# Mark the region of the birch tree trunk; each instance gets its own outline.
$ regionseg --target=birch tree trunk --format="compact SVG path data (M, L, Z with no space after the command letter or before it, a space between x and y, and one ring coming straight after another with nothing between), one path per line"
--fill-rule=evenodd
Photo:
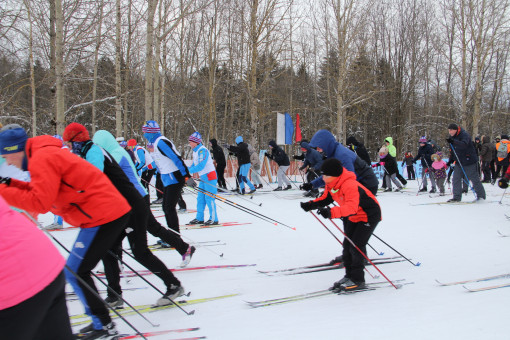
M99 5L99 15L97 35L96 44L94 52L94 63L93 78L92 101L92 117L91 121L92 125L91 133L95 135L97 123L96 114L96 100L97 96L98 68L98 61L99 51L102 41L103 4L102 0Z
M116 27L115 56L115 95L116 93L115 102L116 130L116 136L118 137L122 136L122 103L121 64L121 0L116 0Z
M55 89L56 97L56 125L57 134L62 135L66 125L65 116L65 100L64 77L63 32L63 21L62 0L55 0L55 20L56 26L55 49L55 68L56 90Z

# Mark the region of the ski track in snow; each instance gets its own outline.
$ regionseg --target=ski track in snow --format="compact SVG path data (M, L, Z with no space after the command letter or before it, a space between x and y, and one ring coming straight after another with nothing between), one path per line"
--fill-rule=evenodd
M290 199L298 190L284 192L290 198L279 199L276 195L256 194L249 201L230 195L225 198L296 228L296 231L269 223L217 201L219 221L233 221L252 224L207 229L181 230L184 236L195 241L221 240L225 245L209 248L225 255L221 258L205 248L198 248L189 266L231 265L257 263L254 267L175 273L193 299L232 294L240 294L233 297L185 307L187 311L195 310L195 314L189 317L176 308L145 314L153 323L160 323L161 327L152 327L136 314L126 318L142 332L191 327L201 327L192 336L205 336L209 339L475 339L508 339L510 335L508 319L510 287L469 294L461 285L442 287L435 281L447 282L465 280L509 272L510 252L510 238L499 237L497 230L510 235L510 224L505 216L509 211L510 197L504 196L502 205L498 204L503 191L496 186L484 184L490 202L460 205L412 205L427 202L442 202L452 197L448 188L444 197L417 196L417 181L408 181L406 193L378 193L377 197L382 207L383 220L375 230L375 234L414 262L421 262L421 266L415 267L406 261L382 265L380 269L390 279L404 279L415 283L398 290L389 287L345 296L330 295L281 305L252 309L244 302L280 298L329 288L344 275L344 269L292 276L267 276L256 270L272 270L324 263L341 254L342 247L310 214L301 210L298 203L308 198ZM161 296L151 287L140 290L125 290L124 297L133 305L152 304ZM170 268L177 268L182 259L174 250L154 253ZM53 236L70 248L78 232L78 228L64 232L54 232ZM373 236L369 243L385 257L398 255ZM123 288L149 286L139 278L131 277L121 280ZM470 288L509 283L510 278L466 284ZM80 301L69 301L68 306L70 314L84 313ZM186 192L184 196L189 209L196 209L196 196ZM164 292L164 285L155 275L144 276ZM116 320L117 326L122 333L134 333L122 320ZM44 226L53 222L53 214L40 215L39 220ZM194 218L195 214L180 214L180 225ZM326 220L326 224L341 241L344 237ZM125 260L136 269L145 269L126 256ZM375 280L366 272L366 282L385 280L382 276ZM368 254L372 259L379 256L368 246ZM462 200L470 201L475 198L470 191ZM367 266L372 275L380 274L371 266ZM149 245L158 240L149 234ZM170 339L167 334L153 339ZM95 270L102 270L101 262ZM95 284L100 289L105 288L99 283ZM341 220L336 220L337 225L342 226ZM130 247L125 240L125 250ZM67 254L57 246L67 259ZM166 224L162 216L159 221Z

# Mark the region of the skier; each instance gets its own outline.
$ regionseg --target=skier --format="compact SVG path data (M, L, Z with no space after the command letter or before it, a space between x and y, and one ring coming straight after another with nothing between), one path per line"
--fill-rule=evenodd
M449 199L448 202L460 202L462 197L462 182L465 180L471 182L476 193L477 200L486 199L486 195L485 190L478 174L476 165L478 162L478 157L474 146L470 136L466 131L456 124L452 123L448 127L450 137L446 139L452 149L452 153L456 163L453 175L453 198Z
M198 188L200 189L197 195L197 213L195 219L194 219L188 223L191 224L218 225L218 218L216 210L215 196L217 193L217 176L209 150L202 144L202 137L199 132L195 132L188 138L189 144L193 151L193 164L189 169L189 173L192 174L197 173L201 179ZM204 211L207 204L209 212L209 220L204 223Z
M414 165L418 159L421 159L422 171L422 184L423 182L422 188L418 191L423 192L427 192L427 173L429 173L431 183L432 187L430 193L436 193L436 185L435 180L430 168L430 164L432 163L431 156L434 152L432 146L428 144L425 136L422 136L419 140L420 147L419 147L417 156L413 160Z
M63 270L66 261L48 238L24 216L10 208L0 194L0 235L3 235L0 244L0 332L2 339L16 339L20 340L39 339L56 339L69 340L74 339L71 328L65 297L65 278Z
M248 175L251 165L250 157L248 147L246 143L244 143L242 136L238 136L235 140L237 146L229 145L225 144L224 147L237 156L239 166L238 171L238 177L239 189L241 194L245 194L245 182L251 190L247 194L250 194L254 193L257 190L248 178Z
M342 163L343 167L350 171L355 173L357 180L375 195L376 195L378 186L378 180L370 166L358 156L350 151L344 146L336 141L335 137L327 130L319 130L313 137L309 145L313 148L322 153L328 158L336 158ZM319 188L326 185L320 176L311 183L302 184L302 189L306 190L310 190L314 188Z
M142 129L144 136L150 143L154 144L154 151L152 156L161 175L161 179L164 187L163 192L163 200L162 205L168 227L180 233L178 215L176 209L176 205L181 198L181 193L187 178L191 177L189 173L188 169L172 141L161 135L161 130L157 122L150 120L143 125Z
M402 169L405 165L406 167L408 180L415 180L415 174L413 162L413 156L411 152L406 152L404 156L404 158L402 162Z
M398 171L398 166L396 160L390 155L387 147L383 146L379 151L380 161L372 166L373 167L378 166L382 166L384 170L385 175L382 179L386 181L386 188L383 192L391 192L392 188L391 181L398 187L394 190L397 192L401 190L402 186L396 178L396 174Z
M215 165L218 178L218 186L221 188L226 189L226 182L224 177L224 173L226 165L225 155L222 148L217 143L217 139L211 139L210 142L211 149L213 161L214 166Z
M137 143L136 139L131 139L127 141L127 148L132 151L135 157L135 166L138 174L142 180L142 184L150 195L149 185L151 180L153 176L156 171L156 165L147 149L141 146Z
M370 191L357 181L354 173L344 168L338 159L331 158L325 160L321 168L321 173L326 184L325 190L322 196L312 201L301 203L302 210L309 211L318 208L318 214L328 219L338 218L342 219L346 238L343 243L342 260L346 270L344 277L333 285L330 289L335 292L350 291L365 288L364 270L365 258L360 252L366 253L366 246L377 225L381 220L381 211L378 201ZM347 239L348 237L360 250L359 252ZM335 201L340 206L327 207Z
M298 170L306 170L306 183L311 183L314 179L318 177L323 161L322 157L318 151L310 147L308 141L304 140L300 142L301 150L303 153L303 157L304 161L302 166ZM319 189L313 189L308 191L303 195L306 197L318 197L319 193Z
M437 152L431 156L432 161L431 167L433 174L434 178L436 179L436 183L438 188L440 192L439 196L444 196L445 194L445 188L444 184L447 176L446 171L447 167L446 163L442 159L442 154L441 152Z
M157 302L158 306L170 304L173 299L183 294L184 290L180 282L167 268L164 263L149 250L147 244L147 221L151 213L148 205L143 197L147 195L140 183L135 187L114 157L96 144L92 142L86 129L82 124L72 123L65 128L63 137L65 141L71 143L73 152L91 163L104 172L116 188L124 197L132 207L132 213L128 222L126 232L133 254L137 261L156 275L166 284L167 291ZM120 272L116 258L109 253L102 258L106 275L110 277L109 281L112 289L120 295L122 293L118 276ZM114 253L121 254L121 241L124 236L123 234L112 247ZM113 305L117 304L118 296L110 296L105 301ZM126 156L122 157L121 162L126 168L131 167ZM112 136L111 144L117 145ZM131 177L136 176L133 171Z
M251 144L248 144L248 148L250 156L251 170L251 178L255 188L259 189L263 188L262 179L260 175L261 166L261 162L258 154Z
M286 175L286 171L290 166L290 161L288 156L282 148L278 146L274 140L272 140L268 143L269 145L269 149L271 153L265 153L265 156L272 160L276 162L278 166L277 177L278 187L274 191L288 190L292 188L291 184Z
M388 150L388 154L396 160L396 154L397 156L396 148L393 144L393 140L392 137L387 137L384 142L385 142L385 145ZM397 165L397 170L395 174L396 178L401 182L403 186L407 185L407 182L399 172L398 170L398 166Z
M90 163L62 149L62 142L50 136L38 136L29 139L23 128L14 128L0 132L0 152L7 162L21 169L28 169L31 176L30 183L5 178L1 178L0 193L10 205L23 209L31 213L45 213L49 211L61 216L70 224L81 228L67 260L67 266L71 271L65 270L66 278L85 307L85 313L92 318L94 329L84 339L110 339L119 335L103 301L99 297L90 272L113 245L124 229L129 218L131 207L106 176Z
M481 149L479 154L482 165L483 179L482 183L491 183L491 178L492 174L491 169L491 162L495 159L493 158L495 151L495 145L490 142L490 138L486 135L482 135L481 139L482 143Z

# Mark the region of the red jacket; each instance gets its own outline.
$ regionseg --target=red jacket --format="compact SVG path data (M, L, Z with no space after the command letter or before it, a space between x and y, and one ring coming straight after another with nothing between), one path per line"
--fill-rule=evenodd
M347 218L352 222L368 222L373 223L381 221L381 210L378 201L372 193L356 180L356 175L352 172L344 168L342 173L336 181L326 185L324 192L322 196L314 200L315 203L324 200L333 200L337 202L339 206L331 208L331 218Z
M50 211L57 215L62 216L65 221L74 226L85 228L93 227L113 221L124 215L131 210L131 207L106 176L97 168L85 160L63 149L61 141L50 136L45 135L28 139L25 150L28 160L28 170L31 176L31 182L24 182L12 179L9 186L0 185L0 193L11 206L17 207L33 213L45 213Z

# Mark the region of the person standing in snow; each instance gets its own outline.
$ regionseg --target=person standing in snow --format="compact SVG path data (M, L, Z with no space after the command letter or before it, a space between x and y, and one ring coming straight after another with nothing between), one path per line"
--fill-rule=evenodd
M422 171L422 188L418 191L423 192L427 192L427 175L428 173L431 182L432 188L430 193L436 193L436 183L434 177L430 168L430 164L432 163L431 156L434 152L432 147L427 141L426 137L422 136L419 140L420 147L419 147L417 156L413 159L413 163L416 163L417 159L421 159Z
M318 177L323 161L321 154L317 150L310 148L308 141L304 140L300 142L301 150L303 153L303 157L304 161L302 166L298 170L306 170L306 183L311 183L314 179ZM318 189L313 189L308 191L303 195L306 197L316 197L320 194Z
M188 139L190 147L192 148L193 154L193 164L189 169L190 174L198 173L200 180L198 187L200 189L197 194L197 213L195 218L187 224L218 225L218 219L215 201L215 196L217 193L217 176L213 162L209 151L202 143L202 135L198 132L194 132ZM207 205L209 212L209 219L204 223L204 210Z
M358 290L365 287L364 269L365 257L346 239L349 238L365 255L368 242L376 227L381 220L381 210L378 202L373 193L357 181L354 173L344 168L338 159L331 158L325 160L321 168L321 173L326 186L322 196L312 201L301 203L302 210L309 211L318 208L318 214L327 219L342 218L346 237L343 243L342 261L345 267L345 276L340 280L334 283L330 290L337 292ZM327 207L334 202L339 206Z
M391 184L392 182L398 187L394 190L397 192L401 190L402 186L396 178L396 174L398 171L398 166L396 160L389 153L388 149L384 145L379 151L380 161L372 166L373 167L378 166L382 166L385 174L383 178L386 182L386 188L385 192L392 192L392 186Z
M278 166L277 177L278 187L274 191L288 190L292 188L291 184L287 177L286 172L290 165L290 161L288 156L282 148L278 146L274 140L272 140L268 143L270 152L271 153L265 153L266 157L276 162Z
M35 339L51 340L53 339L70 340L74 339L71 328L65 297L65 276L63 271L65 260L49 239L31 222L24 216L10 208L6 201L0 196L0 257L0 332L2 339L30 340Z
M224 152L221 146L218 145L216 139L210 139L211 153L212 153L213 163L216 168L216 172L218 177L218 186L221 188L226 189L226 182L224 177L224 173L226 165L226 161Z
M453 198L449 199L448 202L460 202L462 198L462 182L465 180L472 183L475 193L476 191L477 200L486 199L486 193L477 171L478 157L473 143L470 136L466 131L456 124L453 123L448 126L449 136L446 140L452 149L453 156L456 163L453 175Z
M319 130L313 137L309 144L313 148L322 153L328 158L336 158L341 162L344 168L356 174L356 179L375 195L377 192L379 182L373 171L371 166L369 165L354 153L350 151L344 146L336 141L335 137L327 130ZM303 190L311 190L311 189L323 187L325 184L321 176L310 183L306 183L301 186Z
M67 266L73 273L65 269L66 278L85 307L85 313L92 318L93 330L86 339L109 339L119 335L103 301L99 297L94 281L91 276L91 271L114 244L123 231L129 218L131 207L107 177L93 165L62 148L62 141L47 135L28 138L24 129L17 127L0 132L0 153L7 163L30 172L31 182L24 182L8 178L1 178L0 193L9 205L23 209L32 214L51 212L63 217L66 222L80 229L67 261ZM83 281L78 280L76 276L80 277Z
M142 130L144 134L144 138L154 145L154 150L152 156L160 173L164 188L163 191L163 200L162 205L168 227L180 234L178 214L176 210L176 205L181 198L181 193L186 181L190 176L188 169L173 142L161 134L161 130L157 122L150 120L143 125Z
M225 148L234 153L238 160L238 166L239 164L237 180L238 179L240 193L245 195L245 182L251 190L247 194L250 194L254 193L257 190L248 178L248 175L251 165L250 157L249 153L248 146L243 140L243 136L238 136L235 140L237 146L229 145L224 145Z
M258 154L251 144L248 144L248 149L250 154L251 172L251 177L255 188L258 189L263 188L262 179L260 175L261 166L261 162Z
M446 174L447 164L442 159L442 152L438 152L434 154L431 157L432 162L431 167L438 188L440 192L440 196L444 196L445 194L445 186L444 186L446 179Z
M483 179L482 183L491 183L492 177L491 179L492 174L491 169L491 163L493 160L493 156L495 152L495 145L490 142L490 138L486 135L482 135L481 140L482 144L479 155L482 166L481 165L483 175Z
M384 142L385 142L385 145L388 150L388 154L396 160L396 157L397 153L396 148L393 144L393 138L391 137L387 137ZM407 183L407 182L398 171L398 167L397 165L397 170L395 174L395 176L401 183L404 187Z
M413 157L411 152L406 152L404 156L404 158L402 162L402 169L405 165L406 167L408 180L415 180L415 173L414 168Z

